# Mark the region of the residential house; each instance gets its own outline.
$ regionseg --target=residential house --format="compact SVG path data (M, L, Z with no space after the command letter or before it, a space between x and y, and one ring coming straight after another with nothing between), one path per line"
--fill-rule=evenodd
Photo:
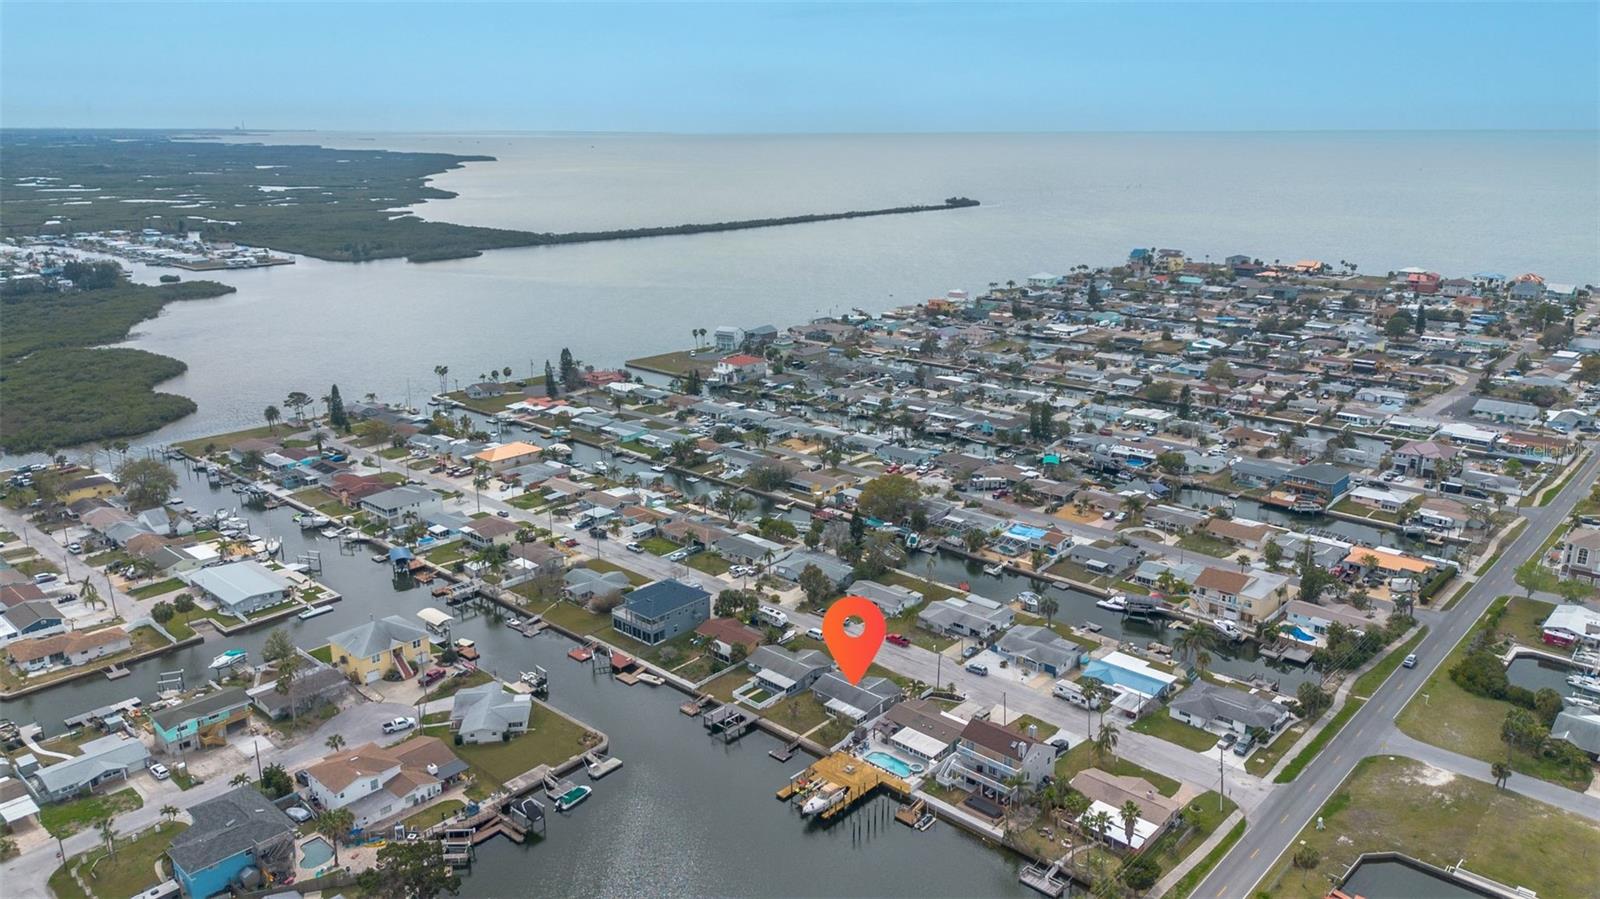
M733 618L724 618L718 617L702 622L696 629L696 633L709 638L711 651L717 658L725 662L733 661L735 645L742 647L746 658L760 646L764 637L761 632Z
M1293 718L1286 707L1263 696L1213 684L1205 681L1199 681L1170 700L1168 712L1174 719L1208 731L1225 734L1231 732L1241 737L1252 730L1265 740L1278 733Z
M1076 667L1085 651L1080 646L1067 640L1048 628L1041 626L1016 626L1003 634L995 646L996 651L1011 664L1025 670L1035 671L1059 677Z
M1089 768L1079 772L1068 784L1091 801L1084 817L1105 814L1114 823L1102 834L1108 842L1136 852L1148 845L1165 831L1177 817L1182 805L1177 799L1161 795L1149 781L1140 777L1115 775L1097 768ZM1133 821L1131 839L1121 811L1130 801L1139 809L1138 816Z
M837 588L842 589L849 586L854 580L853 568L835 556L818 551L797 548L791 550L772 565L770 571L780 577L793 582L798 582L801 574L808 565L814 565L824 573Z
M496 742L527 731L532 709L532 695L525 693L511 693L496 681L475 687L465 688L457 692L453 698L449 721L451 730L465 744Z
M227 733L235 727L249 723L251 700L243 687L230 687L211 692L178 704L152 712L148 717L158 750L167 753L183 752L224 745Z
M384 618L365 622L328 638L333 665L358 683L372 683L396 675L398 679L409 679L430 660L430 643L426 631L401 616L390 615Z
M520 528L517 522L496 517L485 517L474 520L459 530L464 543L476 550L483 550L492 545L507 545L512 542Z
M270 882L285 881L298 870L295 845L296 824L274 803L266 798L253 786L242 786L219 796L188 807L192 825L174 838L165 853L173 866L173 876L185 898L202 899L244 886L245 871L252 870Z
M442 511L442 501L439 495L431 490L411 485L402 485L367 496L360 500L360 508L390 528L402 527L410 517L419 520L429 515Z
M861 722L875 718L904 697L904 693L897 684L885 677L877 676L864 678L857 684L852 684L839 673L828 670L812 684L811 690L817 699L826 709L854 722Z
M902 615L923 602L925 596L919 592L897 584L888 585L873 581L856 581L850 587L852 594L864 597L874 603L886 618L893 618Z
M740 353L726 357L717 362L712 371L712 379L716 384L724 386L734 386L761 379L767 375L767 363L763 357Z
M674 579L667 579L643 587L628 594L623 603L612 610L612 626L619 632L652 646L694 629L709 618L711 609L710 594L697 586L692 586Z
M41 638L65 632L65 618L53 603L42 600L27 600L0 611L0 647L22 638Z
M1100 547L1085 543L1072 546L1068 553L1068 560L1098 575L1117 576L1138 564L1143 558L1143 551L1130 546L1115 545L1104 547Z
M539 446L521 441L517 441L488 447L471 458L484 465L492 472L501 472L536 462L543 451Z
M1558 714L1549 731L1552 738L1566 741L1577 747L1593 759L1600 758L1600 713L1581 708L1565 708Z
M1391 460L1394 470L1403 474L1418 477L1439 477L1441 472L1446 471L1461 452L1459 448L1431 441L1413 441L1405 444L1391 453Z
M875 726L876 731L899 751L904 752L930 766L946 757L952 751L959 740L966 721L950 715L939 705L931 700L912 699L892 705Z
M1283 603L1287 580L1286 576L1253 570L1242 572L1208 566L1195 581L1189 597L1199 611L1212 617L1249 623L1269 620L1277 613Z
M594 598L618 594L630 588L631 583L627 575L619 571L602 572L587 568L580 567L569 569L564 576L564 594L581 603L586 603Z
M349 681L341 671L302 654L302 668L293 679L291 688L286 692L278 692L276 678L246 690L254 707L271 719L278 720L305 713L322 705L337 702L350 687Z
M330 754L305 770L306 790L323 809L349 809L353 816L355 826L364 828L405 812L438 796L446 785L461 777L469 769L438 737L418 736L386 748L370 743Z
M975 717L963 728L954 752L937 775L940 783L969 789L988 788L1003 797L1012 797L1018 788L1013 782L1018 777L1029 787L1036 787L1042 779L1052 773L1056 753L1053 747L1034 736Z
M256 561L246 560L199 569L186 575L189 584L216 603L219 610L243 618L254 612L285 602L289 598L290 582L286 578Z
M755 680L762 688L775 695L788 696L796 694L807 689L833 667L831 659L823 652L813 649L791 651L775 645L763 645L750 655L746 663L747 667L755 673Z
M986 640L1011 626L1015 619L1015 614L1009 607L975 595L969 595L964 598L949 598L928 603L918 614L918 625L935 633Z
M1501 424L1519 424L1523 425L1536 423L1542 420L1542 413L1538 406L1532 404L1506 401L1488 398L1480 398L1474 403L1471 413L1473 417Z
M53 667L71 667L89 664L99 659L131 649L131 641L126 631L121 627L114 626L91 631L75 631L37 638L27 638L16 640L5 646L4 651L20 671L31 674L47 670Z
M65 483L56 488L56 498L58 502L68 505L84 499L108 499L119 494L119 489L112 479L100 474L91 474Z
M1566 603L1557 606L1541 625L1542 641L1547 644L1564 647L1578 646L1588 648L1600 647L1600 612L1579 603Z
M150 758L149 750L140 740L121 734L112 734L81 744L77 755L48 766L34 767L35 763L19 765L17 772L37 801L43 803L65 801L88 793L108 782L126 780L129 772L145 768Z

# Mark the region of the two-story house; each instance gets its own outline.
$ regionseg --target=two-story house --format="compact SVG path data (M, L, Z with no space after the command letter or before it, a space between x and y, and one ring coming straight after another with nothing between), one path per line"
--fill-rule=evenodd
M715 383L725 386L732 386L758 380L767 375L767 360L757 356L740 353L723 358L713 367L713 379Z
M1561 575L1563 579L1577 580L1592 584L1600 583L1600 529L1581 527L1569 532L1562 545L1561 566Z
M403 485L367 496L360 501L360 508L392 528L403 526L409 517L419 520L429 515L442 511L442 500L438 494L425 488L408 485Z
M225 745L228 730L249 721L251 700L243 687L229 687L153 712L148 716L157 749L164 752L194 751L203 747Z
M430 660L429 636L424 629L399 616L387 616L335 634L329 638L332 665L359 683L373 683L394 672L401 679L409 679Z
M710 617L711 606L710 594L700 588L669 578L628 593L622 604L612 609L612 625L617 631L649 645L656 645L695 628Z
M1240 572L1208 566L1193 583L1190 600L1200 612L1215 618L1251 623L1269 620L1278 613L1287 595L1287 578L1283 575L1259 571Z
M167 851L175 879L183 895L189 899L201 899L228 892L245 869L256 869L275 881L282 881L294 873L296 861L295 842L296 825L285 813L252 786L241 786L220 796L189 807L188 812L194 824L174 838Z
M1018 788L1011 781L1020 776L1029 787L1037 786L1042 778L1052 773L1056 749L1036 737L974 717L963 729L955 749L938 774L939 783L971 790L985 787L1004 797L1011 797Z
M348 809L354 817L354 826L363 828L397 815L438 796L446 786L469 769L436 737L421 735L386 748L370 743L330 754L304 771L306 790L324 810Z

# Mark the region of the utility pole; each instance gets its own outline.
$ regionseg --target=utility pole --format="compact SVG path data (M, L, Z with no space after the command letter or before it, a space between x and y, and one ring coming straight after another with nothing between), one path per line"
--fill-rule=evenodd
M1219 751L1219 812L1223 810L1225 801L1225 755L1223 751Z

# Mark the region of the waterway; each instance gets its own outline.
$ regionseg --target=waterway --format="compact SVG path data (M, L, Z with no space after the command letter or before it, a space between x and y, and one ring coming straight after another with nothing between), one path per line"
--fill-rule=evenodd
M1396 860L1378 860L1361 863L1350 875L1341 888L1347 895L1364 897L1368 899L1481 899L1485 894Z
M1593 134L1439 133L717 136L482 134L264 134L247 140L494 155L433 179L461 196L420 206L422 216L468 224L556 231L735 219L931 202L960 192L983 201L973 209L693 236L494 251L477 258L418 265L396 260L351 264L301 259L297 265L216 274L238 293L175 305L138 328L128 344L183 359L190 369L161 389L194 398L200 411L145 438L157 444L257 425L263 408L296 389L318 397L337 382L345 396L417 401L438 388L433 367L444 363L463 384L495 366L526 376L568 345L579 358L600 366L688 346L692 327L788 325L854 307L876 312L960 288L979 293L988 284L1083 264L1115 265L1135 246L1178 246L1198 260L1245 252L1266 259L1349 259L1376 273L1419 264L1451 275L1535 271L1556 282L1600 281L1600 256L1589 236L1600 209Z

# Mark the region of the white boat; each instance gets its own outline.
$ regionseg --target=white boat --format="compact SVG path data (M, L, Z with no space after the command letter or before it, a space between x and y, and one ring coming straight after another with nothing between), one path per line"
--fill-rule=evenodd
M593 791L591 787L580 785L566 792L556 799L555 804L557 811L566 812L586 800Z
M1582 691L1596 694L1600 694L1600 677L1588 675L1575 674L1567 677L1567 683L1572 686Z
M341 527L334 525L330 525L320 531L321 536L328 539L336 539L344 532Z
M386 553L376 553L371 556L371 561L375 563L383 563L388 561L388 557Z
M986 575L997 576L1003 574L1004 568L1000 563L994 563L984 566L983 571Z
M282 539L275 537L270 539L265 543L264 550L269 556L276 556L282 549Z
M668 471L667 465L658 464L651 466L651 470L658 473L664 473Z
M231 649L225 651L214 658L209 667L214 670L228 668L241 663L247 659L247 651L242 649Z
M664 678L651 672L640 672L637 676L637 680L652 686L660 686L665 684Z
M695 476L686 476L685 479L686 483L695 484L702 482L700 478Z
M1600 711L1600 703L1593 699L1587 697L1576 695L1571 695L1564 698L1563 702L1567 705L1586 709L1590 711Z
M297 519L298 523L302 530L311 530L323 528L330 524L331 520L328 516L316 513L304 513Z
M1099 607L1103 609L1119 612L1125 611L1127 606L1126 601L1126 597L1120 593L1116 593L1104 599L1097 600L1095 604Z
M828 783L821 786L813 795L806 799L801 808L801 814L807 816L819 814L844 801L848 794L848 790L844 786Z
M1244 639L1245 635L1244 631L1236 622L1226 619L1213 619L1210 623L1213 628L1231 640L1237 641Z
M332 605L324 605L322 606L314 607L301 612L297 617L301 620L308 620L333 611Z

